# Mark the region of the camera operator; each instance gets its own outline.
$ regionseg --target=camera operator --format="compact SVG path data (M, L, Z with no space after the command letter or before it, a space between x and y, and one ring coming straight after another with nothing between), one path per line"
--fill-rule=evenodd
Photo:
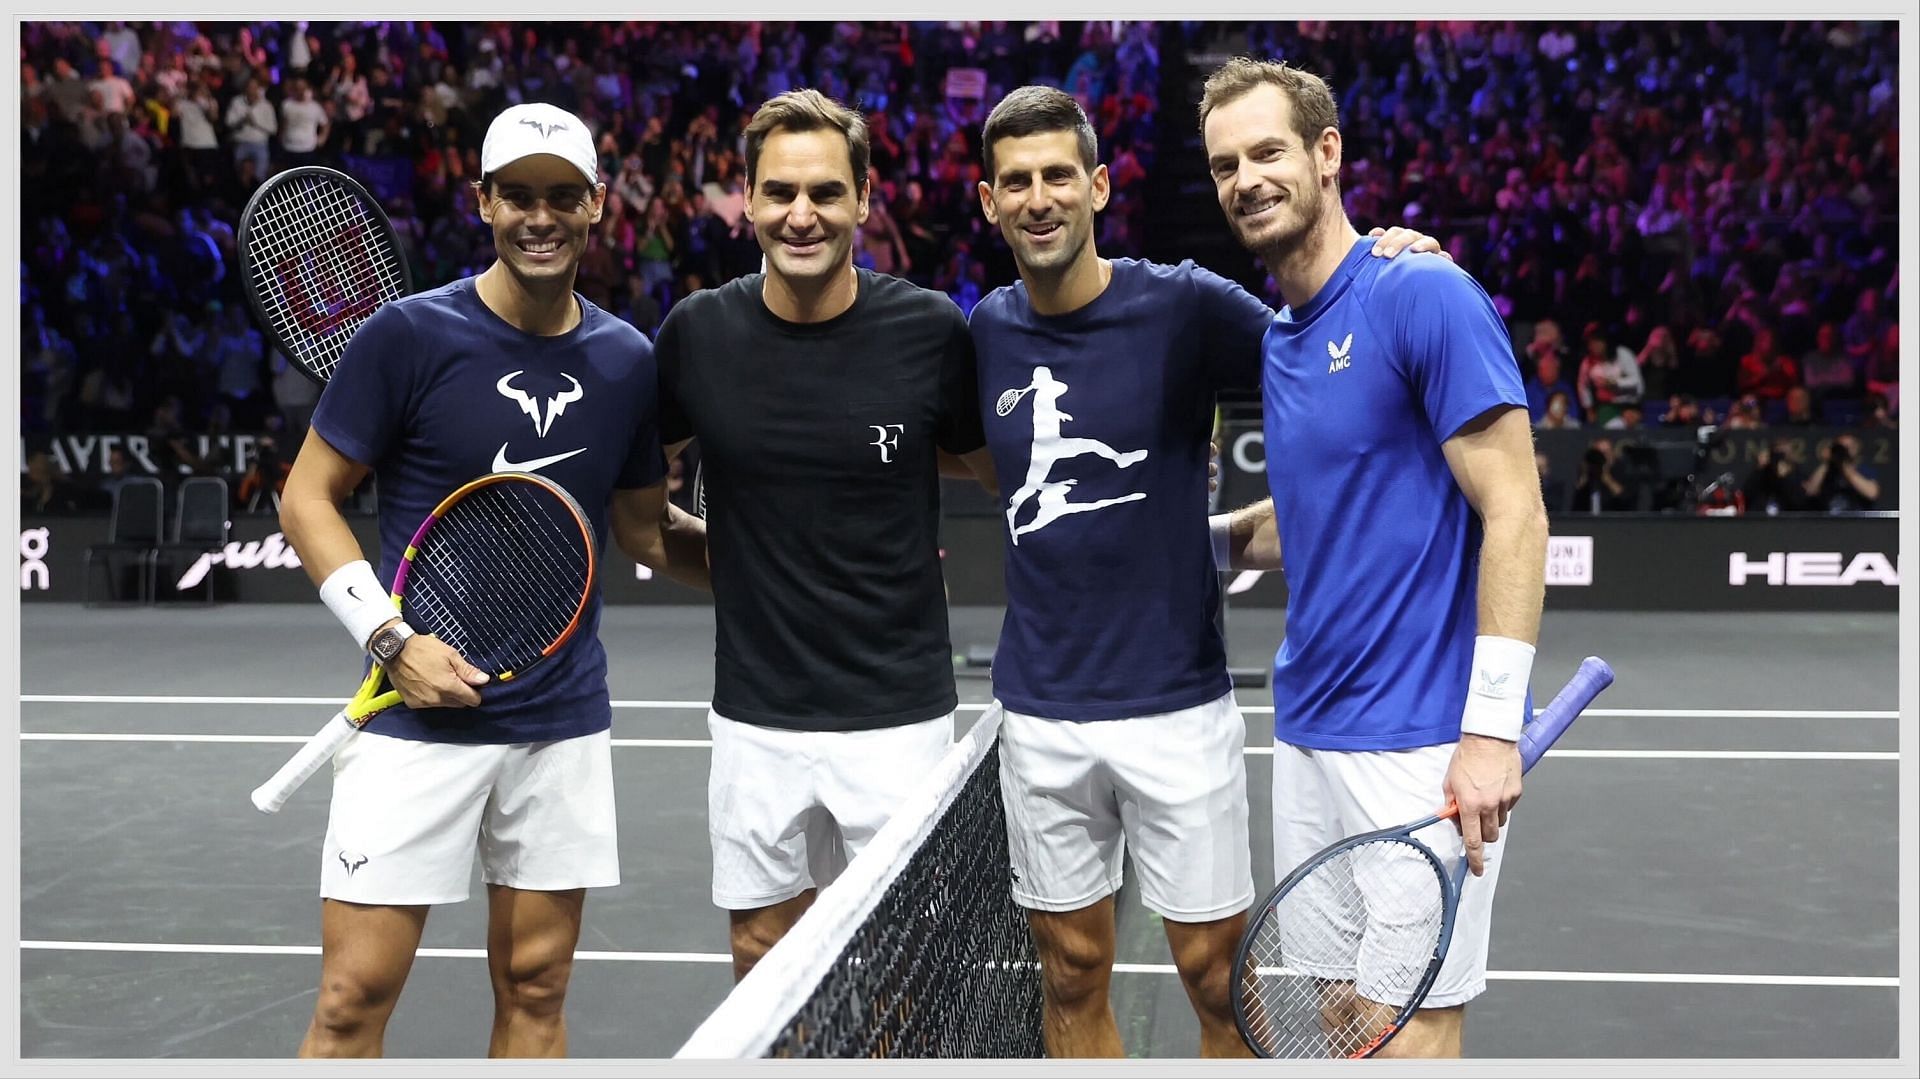
M1863 468L1859 463L1861 444L1853 434L1840 434L1828 445L1825 457L1804 484L1804 490L1811 502L1811 509L1833 514L1873 510L1881 487L1869 468Z
M1746 506L1770 516L1783 512L1797 512L1806 508L1806 495L1788 443L1776 442L1770 446L1761 448L1754 467L1742 487Z
M278 509L280 496L292 465L279 457L276 440L271 435L263 435L256 442L254 455L249 467L241 478L235 494L235 502L250 512Z
M1616 467L1620 457L1611 439L1600 438L1592 441L1582 457L1571 507L1575 513L1593 513L1629 511L1635 508L1636 492L1621 478Z

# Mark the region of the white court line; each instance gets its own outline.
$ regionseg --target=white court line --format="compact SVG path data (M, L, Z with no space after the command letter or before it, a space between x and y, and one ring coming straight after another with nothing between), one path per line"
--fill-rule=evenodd
M1553 749L1547 755L1558 758L1617 759L1806 761L1898 761L1898 752L1857 751L1642 750L1638 749ZM305 743L308 735L255 735L59 732L22 732L21 741L74 742L227 743L232 744ZM711 748L711 739L634 739L616 738L610 743L615 747L670 749ZM1271 746L1247 746L1243 752L1250 756L1271 756Z
M1721 718L1836 720L1898 720L1898 710L1639 709L1588 708L1583 713L1583 717L1708 719ZM340 706L346 702L342 697L103 695L21 694L21 703L62 704L146 704L165 705ZM632 699L612 701L613 708L655 710L708 710L709 700L660 700ZM1239 709L1245 714L1272 714L1273 706L1244 705ZM988 705L980 703L963 703L958 706L960 712L982 712Z
M1486 973L1489 980L1545 982L1826 987L1898 988L1898 977L1809 976L1656 972L1491 970ZM21 941L22 950L140 953L319 956L319 946L293 945L217 945L92 941ZM576 951L575 959L594 961L721 964L733 961L727 953L600 951ZM485 958L485 949L455 948L420 948L416 955L435 958ZM1168 975L1177 973L1174 965L1118 963L1114 968L1119 973Z

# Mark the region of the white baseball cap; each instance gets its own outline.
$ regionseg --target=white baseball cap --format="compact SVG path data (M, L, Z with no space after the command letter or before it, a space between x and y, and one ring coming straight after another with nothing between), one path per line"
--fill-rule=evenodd
M484 139L481 155L481 175L490 175L529 155L548 154L562 158L577 168L591 184L598 184L597 156L592 137L585 122L571 112L546 103L527 103L509 107L493 120Z

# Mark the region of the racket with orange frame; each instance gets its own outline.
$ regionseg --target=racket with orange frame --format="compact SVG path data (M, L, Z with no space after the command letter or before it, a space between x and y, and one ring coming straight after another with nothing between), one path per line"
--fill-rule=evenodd
M526 473L493 473L463 485L441 502L416 531L395 574L391 594L399 615L420 634L433 634L498 683L517 678L562 648L579 628L595 583L596 555L591 526L578 504L563 488L543 477ZM253 792L252 801L261 812L274 812L374 716L403 700L397 691L385 689L385 671L376 663L351 701L270 779Z

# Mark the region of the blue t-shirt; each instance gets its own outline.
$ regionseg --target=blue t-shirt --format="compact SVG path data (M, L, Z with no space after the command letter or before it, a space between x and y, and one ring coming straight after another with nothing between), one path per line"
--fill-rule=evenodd
M1189 262L1174 266L1117 258L1106 290L1080 309L1057 317L1035 314L1023 283L996 290L978 305L971 318L986 436L998 477L1007 529L1005 568L1008 607L993 665L994 694L1012 711L1065 721L1127 718L1190 707L1218 698L1232 687L1215 618L1219 597L1207 526L1207 467L1216 389L1253 387L1259 379L1260 341L1273 315L1267 306L1235 284ZM995 405L1012 393L1005 416Z
M549 338L527 334L501 319L479 299L470 278L387 304L356 333L316 408L312 426L338 452L375 470L380 530L379 577L389 586L406 545L428 513L459 485L493 471L534 471L566 488L590 518L597 547L604 548L611 491L653 485L666 473L657 426L657 375L651 344L639 331L580 298L581 321L572 331ZM562 739L606 730L611 721L605 654L597 634L600 604L597 588L577 632L560 651L511 681L484 684L479 708L413 711L399 704L372 719L367 730L423 741L494 744Z
M1371 238L1362 238L1313 300L1298 310L1284 309L1266 334L1263 390L1268 468L1290 597L1285 637L1276 656L1273 681L1276 740L1308 748L1342 750L1402 749L1457 741L1477 625L1477 569L1481 526L1442 455L1442 444L1471 420L1496 407L1526 405L1506 329L1485 292L1465 272L1439 257L1373 258Z

